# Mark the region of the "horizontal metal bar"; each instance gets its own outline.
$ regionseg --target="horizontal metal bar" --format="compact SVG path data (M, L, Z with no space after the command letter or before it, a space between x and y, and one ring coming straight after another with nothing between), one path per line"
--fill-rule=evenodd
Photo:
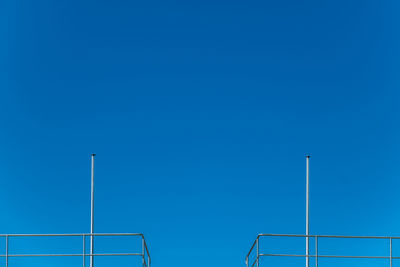
M390 256L360 256L342 255L344 256L336 255L318 255L318 259L319 258L361 258L380 259L390 259ZM259 254L259 256L267 256L286 257L317 257L316 255L308 255L292 254ZM392 259L400 259L400 257L392 257Z
M145 236L141 233L92 233L94 234L86 233L73 233L71 234L0 234L0 237L48 237L56 237L61 236L59 237L66 236Z
M356 238L363 239L400 239L400 237L379 236L352 236L332 235L309 235L289 234L259 234L258 237L264 237L262 236L273 237L306 237L317 238L315 237L322 238L351 238L358 239Z
M141 253L104 253L88 254L84 254L84 256L81 252L80 254L8 254L7 256L9 257L54 257L69 257L80 256L78 257L87 256L143 256L143 254ZM0 255L0 257L7 257L5 256L7 255Z

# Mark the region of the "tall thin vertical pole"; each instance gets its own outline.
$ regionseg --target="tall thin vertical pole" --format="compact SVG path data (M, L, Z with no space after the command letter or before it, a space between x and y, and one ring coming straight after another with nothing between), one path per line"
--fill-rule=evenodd
M306 267L309 267L309 236L308 238L309 232L309 161L310 157L308 154L306 157Z
M92 154L91 157L91 225L90 248L90 267L92 267L94 266L93 257L94 239L93 235L94 231L94 168L95 154Z

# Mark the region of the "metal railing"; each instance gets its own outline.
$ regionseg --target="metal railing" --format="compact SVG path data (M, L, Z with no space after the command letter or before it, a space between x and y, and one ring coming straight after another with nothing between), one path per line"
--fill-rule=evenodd
M0 258L5 259L5 266L8 267L10 258L28 257L82 257L82 266L89 265L85 263L85 259L91 256L95 257L102 256L138 256L142 258L142 267L150 267L151 261L149 250L143 234L137 233L99 233L97 234L0 234L0 238L4 238L5 242L4 246L5 254L0 254ZM16 253L10 253L10 249L9 249L12 239L22 238L25 237L81 237L82 241L82 253L28 253L24 254ZM141 238L141 252L116 253L87 253L86 244L87 243L86 238L91 236L96 237L101 237L99 236L109 237L135 236Z
M350 236L328 235L304 235L282 234L259 234L254 242L251 247L250 250L246 256L246 266L249 267L259 266L261 257L294 257L311 258L315 259L315 266L318 267L319 262L318 259L323 258L331 258L354 259L384 259L388 260L388 265L392 267L393 260L400 259L400 257L393 256L393 240L400 240L400 237L371 236ZM329 254L321 254L319 251L319 243L318 245L320 239L367 239L384 240L388 240L387 256L381 256L375 255L371 256L361 255L351 255ZM260 249L260 239L264 237L301 237L306 238L308 237L314 239L314 249L313 253L303 254L293 254L287 253L283 254L265 253L261 253L262 247ZM253 257L255 261L249 262L252 254L253 251L256 254Z

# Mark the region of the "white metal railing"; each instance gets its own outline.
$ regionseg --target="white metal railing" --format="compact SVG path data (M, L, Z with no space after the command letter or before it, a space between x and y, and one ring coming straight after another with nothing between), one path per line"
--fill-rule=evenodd
M151 261L149 250L143 234L137 233L100 233L98 234L1 234L0 237L5 239L5 254L0 254L0 258L5 258L5 266L8 267L10 258L31 257L82 257L82 266L85 267L85 258L89 256L97 257L100 256L137 256L142 258L142 267L150 267ZM24 254L20 253L10 253L9 247L12 239L21 238L24 237L82 237L82 253L28 253ZM139 237L141 240L141 251L124 253L95 253L91 254L86 252L86 237L98 237L100 236L111 237L117 237L128 236Z

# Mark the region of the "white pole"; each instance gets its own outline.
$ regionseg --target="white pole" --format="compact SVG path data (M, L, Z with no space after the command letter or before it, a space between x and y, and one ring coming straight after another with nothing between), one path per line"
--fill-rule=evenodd
M306 267L309 267L309 236L308 238L309 232L309 161L310 157L308 154L306 157Z
M95 154L92 154L91 157L91 226L90 235L91 233L90 240L90 267L93 267L93 255L94 241L93 237L94 229L94 166Z

